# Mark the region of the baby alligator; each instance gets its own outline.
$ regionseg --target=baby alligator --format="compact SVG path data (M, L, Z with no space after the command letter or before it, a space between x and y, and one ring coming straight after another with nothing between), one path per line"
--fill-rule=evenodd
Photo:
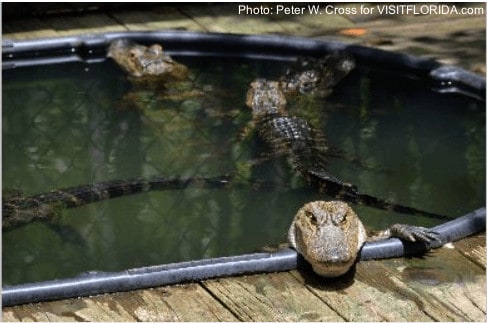
M56 219L61 209L79 207L91 203L110 199L149 191L158 190L183 189L189 187L217 188L224 187L228 183L230 178L226 176L216 177L201 177L183 178L175 177L156 176L149 178L136 178L125 180L118 180L106 182L101 182L69 188L57 190L28 197L17 196L7 197L3 196L2 207L2 230L7 231L28 223L34 221L54 222Z
M340 201L316 201L305 204L297 213L288 231L288 242L295 250L303 256L317 274L326 277L334 277L345 274L355 262L358 254L364 243L395 237L409 241L421 241L427 243L434 241L439 241L437 234L425 228L396 223L387 229L368 235L360 219L347 203Z
M186 66L175 61L171 57L164 53L162 46L158 44L154 44L149 47L135 43L125 39L120 39L112 42L109 47L107 57L111 57L124 71L137 80L142 80L163 82L173 80L178 81L185 80L189 75L189 71Z
M298 60L292 68L288 70L286 74L277 80L257 79L251 83L247 93L246 105L251 109L254 122L260 137L270 148L277 155L289 157L291 164L302 176L307 182L316 187L323 193L329 196L382 209L404 213L417 214L439 219L451 219L448 217L393 203L359 192L356 186L342 181L330 174L327 170L327 158L330 154L330 149L327 144L324 134L311 126L306 119L296 116L290 116L286 110L287 99L301 93L329 93L333 87L345 77L355 66L353 58L347 55L333 54L320 59L310 58Z

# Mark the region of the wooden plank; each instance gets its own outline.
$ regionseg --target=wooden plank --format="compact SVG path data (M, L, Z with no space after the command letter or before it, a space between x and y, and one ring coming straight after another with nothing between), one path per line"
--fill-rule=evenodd
M354 27L354 23L345 16L336 14L323 15L311 14L308 9L308 4L288 4L287 7L291 7L292 5L305 8L304 13L299 15L289 15L283 14L272 16L272 19L280 25L284 29L285 34L306 37L313 37L325 35L331 35L335 36L337 31L342 29ZM356 7L356 4L341 4L334 6L343 8L348 7ZM321 5L322 14L323 12L323 5Z
M224 32L244 34L283 34L299 36L312 36L322 32L344 28L352 27L353 23L349 19L344 16L336 15L327 15L326 19L315 14L309 14L308 5L304 4L283 4L287 8L293 7L305 8L302 13L293 15L282 12L278 13L276 4L263 4L249 3L251 4L224 4L208 6L194 6L182 7L180 10L193 19L208 31L215 32ZM252 14L246 10L239 14L239 5L247 6L249 9L262 7L267 8L272 8L273 15Z
M211 280L203 282L203 285L229 309L240 321L343 321L342 317L307 290L303 288L302 283L298 282L290 273L285 272L272 274L257 275Z
M365 261L358 264L356 270L355 277L338 283L326 281L311 273L305 272L296 273L296 277L301 281L316 295L342 315L346 320L377 321L429 321L433 320L446 321L479 321L485 318L486 295L484 290L485 282L485 270L467 259L459 252L453 249L441 248L421 258L406 259L402 258L377 261Z
M50 17L42 21L56 31L59 36L78 35L85 34L106 32L125 31L128 29L107 15L106 14L95 14L91 14L67 16L58 16Z
M486 299L484 291L485 281L485 272L471 262L466 263L462 255L453 250L440 249L432 255L425 256L425 258L403 259L395 262L394 267L388 266L393 260L381 261L383 268L378 272L369 269L371 264L364 262L364 266L358 272L357 278L369 285L388 293L394 293L407 299L416 304L418 310L427 315L431 320L440 321L475 321L482 320L485 316L485 305Z
M121 31L125 31L128 29L115 20L104 14L86 14L88 15L54 16L42 20L35 18L31 18L23 20L17 20L14 22L10 22L4 25L3 34L4 38L19 40L23 39L42 38L76 35L95 33Z
M343 316L346 321L429 321L432 319L420 310L414 301L406 298L402 295L395 292L381 290L369 282L354 278L352 274L333 280L324 279L310 272L301 271L294 273L299 281L306 285L308 289L325 303ZM379 267L374 261L367 264L373 268L376 275ZM384 273L379 272L379 280L384 280ZM357 272L363 271L363 265L358 265Z
M54 30L47 24L36 18L30 18L28 19L23 19L12 21L4 22L2 25L2 38L5 39L20 40L25 39L54 37L58 36L57 32Z
M386 50L418 55L427 58L433 58L444 64L456 65L471 70L481 62L485 68L485 35L486 21L484 16L454 17L445 20L443 16L433 16L408 18L405 23L392 24L386 20L382 19L361 24L357 24L356 28L364 28L368 33L358 40L362 44ZM465 55L458 55L459 52L469 53ZM340 37L347 42L346 37ZM424 34L425 29L429 32Z
M467 258L478 265L485 270L486 266L486 254L485 250L486 242L486 236L484 231L484 233L465 239L459 241L455 243L454 247L460 252Z
M179 285L122 293L107 294L90 297L32 304L3 308L3 321L130 321L235 321L237 317L234 316L198 284Z
M285 33L285 31L280 24L265 16L257 15L238 15L238 4L221 4L220 5L196 6L189 6L180 8L181 12L188 16L206 31L211 32L238 33L239 34L254 34Z
M458 244L469 245L477 251L480 245L485 255L485 240L482 241L479 237L472 237L454 244L454 249L448 246L438 249L425 259L414 259L406 260L410 265L402 272L401 281L407 284L409 289L416 292L424 301L425 311L429 312L431 316L440 321L476 321L485 320L487 299L485 292L485 266L480 266L476 263L469 260L461 251L457 250Z
M152 30L177 30L200 31L206 31L205 29L190 18L183 14L178 10L172 7L163 6L154 8L152 11L140 11L134 10L129 12L125 11L111 13L110 15L129 30L135 31Z

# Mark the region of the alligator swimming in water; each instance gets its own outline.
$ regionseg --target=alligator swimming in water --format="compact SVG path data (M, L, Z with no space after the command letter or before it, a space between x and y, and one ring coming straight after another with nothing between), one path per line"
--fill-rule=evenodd
M209 90L207 89L198 89L193 82L191 73L187 66L176 61L164 51L160 44L154 44L147 46L135 43L127 39L119 39L112 42L107 50L107 57L111 58L127 75L132 86L131 90L125 93L121 99L116 105L117 108L124 108L140 110L145 110L147 106L147 101L158 102L166 100L175 101L186 100L192 98L205 96Z
M27 197L18 196L3 197L2 204L2 229L6 231L10 230L33 221L43 221L48 223L56 221L58 213L62 209L79 207L91 203L134 194L157 190L163 190L184 189L189 187L220 188L228 184L230 179L228 176L214 177L199 177L185 178L175 177L156 176L149 178L134 178L126 180L119 180L104 182L100 182L69 188L56 190Z
M252 82L247 93L246 105L251 109L254 122L260 137L270 148L277 155L289 157L291 165L299 172L306 181L327 195L336 198L377 208L411 214L420 214L428 217L448 219L444 216L402 205L393 203L359 192L357 187L349 183L343 182L327 171L327 162L331 149L327 144L325 135L311 126L307 120L301 117L289 115L286 109L287 100L299 94L307 94L317 92L323 95L330 93L333 87L337 84L353 70L355 66L353 58L345 54L332 54L319 59L313 58L299 59L285 74L277 80L258 79Z
M120 39L112 42L108 49L107 57L111 58L127 73L136 80L141 81L145 80L153 82L160 82L181 81L187 79L190 73L188 68L184 65L177 62L164 52L162 46L158 44L154 44L148 47L143 45L138 44L126 39Z

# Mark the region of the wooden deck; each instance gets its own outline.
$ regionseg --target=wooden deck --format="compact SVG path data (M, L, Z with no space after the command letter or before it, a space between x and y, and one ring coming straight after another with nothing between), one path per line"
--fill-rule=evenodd
M407 259L393 259L358 262L355 274L340 279L324 280L310 272L296 271L216 279L201 282L150 289L10 307L3 309L3 321L485 321L486 316L485 269L485 235L481 234L435 250L421 258Z
M486 321L485 234L474 236L436 250L420 258L360 262L353 275L328 282L308 272L297 271L217 279L194 283L129 292L3 308L3 321L428 321ZM59 8L46 8L42 15L27 18L23 15L13 16L3 22L3 37L13 39L52 37L110 31L178 29L211 32L227 32L257 34L279 34L334 39L436 58L443 62L458 65L485 75L485 15L438 15L381 17L377 15L332 15L324 17L310 15L288 16L268 16L238 15L237 4L199 5L172 5L136 8L113 7L103 10L73 7L71 12L59 14ZM485 8L485 4L475 3L470 6ZM343 9L353 4L342 4Z

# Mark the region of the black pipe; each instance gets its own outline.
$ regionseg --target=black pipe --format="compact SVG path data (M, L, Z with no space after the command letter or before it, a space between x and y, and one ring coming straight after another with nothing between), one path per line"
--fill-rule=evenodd
M485 231L486 221L486 209L485 206L463 216L431 228L431 231L438 233L439 237L439 241L432 241L429 245L430 248L437 248L447 243L459 240L467 236L480 232ZM396 238L391 238L386 240L365 244L359 256L360 260L381 259L387 258L408 256L422 253L426 251L426 245L422 243L414 243L402 241Z
M320 56L335 51L346 51L354 55L358 63L379 68L399 74L404 74L424 81L431 87L441 93L458 93L472 97L479 100L485 101L485 79L479 76L456 67L444 66L433 60L356 45L352 45L334 41L328 41L286 36L246 35L169 31L165 32L149 31L147 32L121 32L17 41L3 39L2 44L3 69L44 64L71 62L82 62L91 63L103 61L106 55L106 49L111 41L120 38L126 38L134 41L148 44L155 42L163 43L169 54L174 55L197 56L264 58L276 60L289 60L297 56Z
M119 38L127 38L143 43L162 42L171 55L225 56L274 59L272 60L290 60L297 56L320 56L335 51L346 51L354 55L358 63L403 74L421 80L439 92L448 93L458 93L485 101L485 79L461 69L442 65L432 60L365 47L335 42L283 36L238 35L185 32L124 32L20 41L3 40L2 47L3 69L44 64L68 62L98 62L104 60L108 44L113 40ZM3 306L91 295L108 292L116 292L233 275L291 270L298 267L301 259L293 249L284 249L274 253L260 253L231 257L227 257L126 270L118 273L91 272L75 278L49 281L11 286L4 286L2 294ZM433 228L440 236L442 243L433 243L430 247L437 247L445 243L485 230L485 207L464 216ZM361 260L404 256L423 252L427 249L424 244L403 242L397 239L391 239L383 241L365 244L359 256Z
M293 249L285 248L273 253L257 253L237 256L216 258L132 269L114 273L102 272L92 272L73 278L23 284L14 286L4 286L2 293L3 306L10 306L28 303L93 295L104 293L126 291L206 279L236 275L270 272L287 271L298 268L299 264L303 261ZM485 230L486 220L486 211L484 207L463 216L430 229L438 233L441 242L433 242L429 247L436 248L442 245ZM360 260L389 258L414 255L426 251L426 246L422 243L414 243L404 242L396 238L392 238L387 240L364 244L359 256Z

